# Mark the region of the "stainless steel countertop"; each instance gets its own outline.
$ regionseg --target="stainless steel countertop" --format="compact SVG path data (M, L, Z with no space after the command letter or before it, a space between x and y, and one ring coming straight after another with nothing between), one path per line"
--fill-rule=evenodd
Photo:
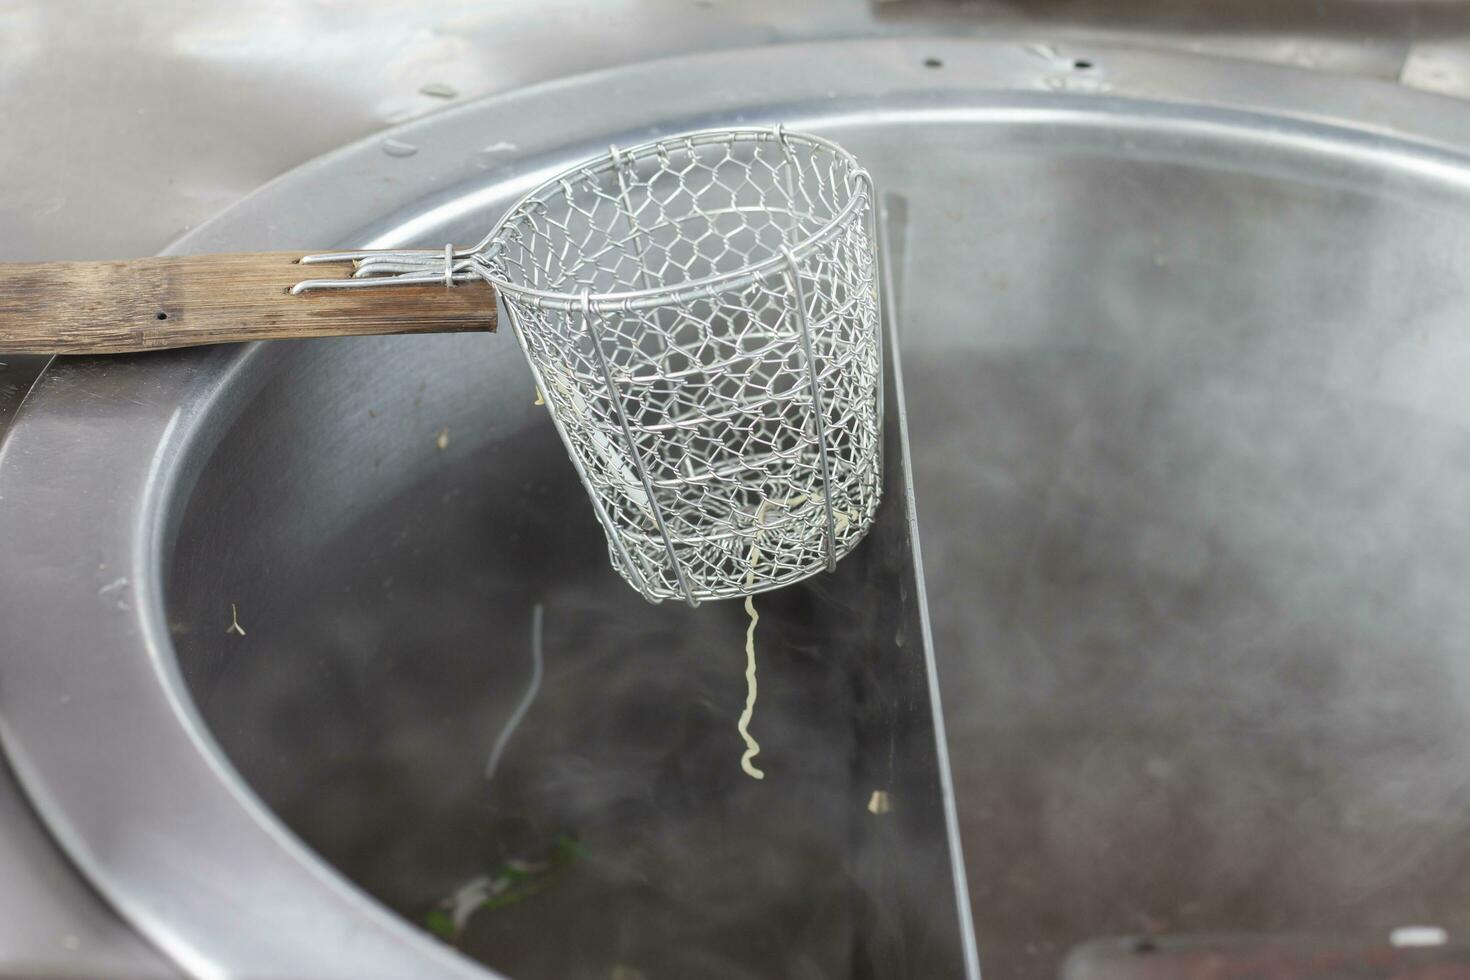
M1400 80L1408 86L1470 95L1470 8L1463 3L1380 0L1260 0L1188 5L1169 0L1082 1L1049 3L826 0L798 5L772 0L691 0L687 2L552 0L513 8L464 0L425 5L364 5L276 0L243 6L133 0L104 5L27 0L0 13L8 53L0 67L0 104L4 104L8 136L0 150L0 260L123 258L156 251L174 237L290 167L352 140L458 102L578 72L683 52L827 38L899 34L1089 36ZM487 146L508 136L486 133Z
M1470 4L1381 0L1253 0L1185 9L1173 0L1079 0L1051 3L829 0L802 5L769 0L692 0L679 4L646 0L554 0L507 10L471 0L369 7L276 0L246 6L127 0L102 7L70 0L23 0L0 11L7 52L0 64L0 98L8 134L0 150L0 261L123 257L147 254L289 168L347 142L469 99L592 69L694 51L816 39L884 35L1023 35L1042 41L1087 36L1364 75L1463 97L1470 94ZM0 975L167 976L174 972L95 897L33 817L7 768L0 769ZM41 363L38 358L0 358L0 431ZM486 132L485 153L515 135Z

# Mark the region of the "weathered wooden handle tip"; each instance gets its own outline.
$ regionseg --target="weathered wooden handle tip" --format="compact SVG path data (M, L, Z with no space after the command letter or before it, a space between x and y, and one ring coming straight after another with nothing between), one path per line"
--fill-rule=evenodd
M291 290L300 280L350 274L350 264L300 265L304 251L147 258L125 261L0 264L0 353L109 354L247 341L378 334L495 331L496 299L488 284L394 286L368 289L325 289L293 294Z

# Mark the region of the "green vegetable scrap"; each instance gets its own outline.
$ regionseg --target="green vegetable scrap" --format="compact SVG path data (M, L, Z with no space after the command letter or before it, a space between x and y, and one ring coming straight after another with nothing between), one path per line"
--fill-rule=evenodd
M456 938L457 930L453 920L448 912L441 908L435 908L425 915L425 925L431 933L446 941L452 941Z
M423 924L432 933L447 942L456 941L470 918L483 909L497 909L522 901L544 890L560 878L567 869L579 859L586 856L586 852L574 838L563 834L557 838L546 857L538 861L509 860L492 874L475 877L438 903L424 916Z

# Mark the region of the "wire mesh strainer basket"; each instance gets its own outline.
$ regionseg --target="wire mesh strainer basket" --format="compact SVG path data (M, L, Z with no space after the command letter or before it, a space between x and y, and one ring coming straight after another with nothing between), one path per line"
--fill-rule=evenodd
M514 205L482 243L472 249L380 254L360 260L359 274L389 273L405 280L484 278L495 287L607 535L612 565L651 601L675 596L689 602L747 595L782 586L830 568L855 546L873 521L880 493L881 367L872 182L850 154L826 139L777 129L703 131L609 152L547 181Z

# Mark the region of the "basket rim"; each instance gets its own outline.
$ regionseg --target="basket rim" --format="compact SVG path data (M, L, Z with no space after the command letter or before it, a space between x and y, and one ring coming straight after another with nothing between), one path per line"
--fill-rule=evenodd
M780 124L773 127L732 127L703 129L663 137L625 148L610 146L608 152L570 167L541 182L510 206L473 252L480 253L475 272L501 294L538 309L565 312L580 311L588 314L625 310L629 311L687 302L740 288L763 278L773 270L805 255L845 227L866 196L871 206L874 191L871 177L851 153L832 140L809 133L788 131ZM770 255L730 271L683 282L635 290L602 293L543 290L515 283L497 272L486 260L501 247L501 237L512 222L520 219L527 204L571 178L597 175L617 166L621 161L646 157L674 147L732 142L773 140L797 142L827 150L848 165L853 179L864 183L867 195L852 193L841 209L814 232Z

